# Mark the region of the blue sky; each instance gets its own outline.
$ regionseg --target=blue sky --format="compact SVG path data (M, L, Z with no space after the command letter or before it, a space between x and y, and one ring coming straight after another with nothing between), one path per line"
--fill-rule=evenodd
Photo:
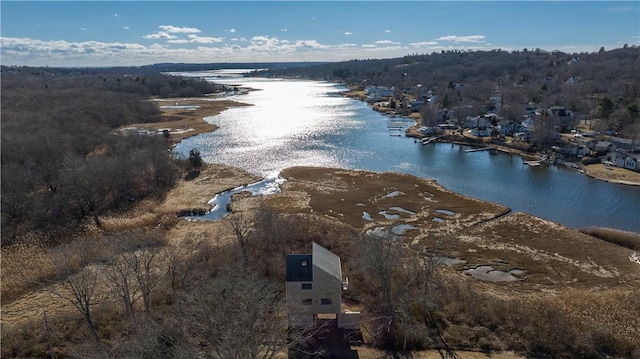
M352 59L385 58L453 49L474 50L540 48L548 51L587 52L621 47L625 44L640 46L640 1L634 1L383 1L327 2L305 1L294 2L252 1L141 2L123 1L100 2L94 1L59 2L1 1L0 5L1 15L1 61L3 65L94 66L140 65L164 62L198 62L342 61Z

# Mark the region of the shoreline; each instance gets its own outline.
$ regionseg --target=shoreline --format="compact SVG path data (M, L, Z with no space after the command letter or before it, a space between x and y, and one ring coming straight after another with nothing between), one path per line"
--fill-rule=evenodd
M580 168L579 172L593 179L614 184L630 186L640 186L640 173L617 167L607 167L600 163L587 165L578 162ZM523 150L486 141L482 138L472 138L462 135L456 135L446 134L440 137L435 141L445 143L452 143L458 145L465 145L480 148L495 147L497 151L514 155L519 155L529 160L542 160L537 154L529 153ZM386 116L390 116L392 113L389 109L376 106L366 98L364 91L351 89L342 93L344 96L365 102L374 110ZM410 127L405 133L405 136L415 138L419 140L428 137L417 130L419 126L417 116L413 115L407 115L416 121L415 125Z
M243 102L207 97L189 98L150 99L160 105L200 106L196 109L174 108L160 110L166 121L131 125L131 127L159 132L167 129L172 148L184 139L203 133L215 131L219 126L207 122L204 118L215 116L230 108L241 106L252 106ZM593 164L587 165L579 164L581 173L593 179L614 184L629 186L640 186L640 173L616 167L607 167L602 164ZM509 154L521 156L528 160L541 160L539 156L517 148L494 143L481 138L472 138L462 135L445 134L436 140L440 142L471 146L479 148L494 147L498 151ZM372 109L386 116L391 114L388 109L377 107L367 100L363 91L350 90L342 92L343 96L368 103ZM418 118L414 115L408 115L417 122L405 132L405 136L420 139L428 137L418 131Z
M136 128L140 130L153 131L157 133L161 133L165 130L167 131L172 148L184 139L203 133L215 131L219 126L207 122L204 118L215 116L228 109L241 106L252 106L249 104L243 103L238 101L207 97L195 97L193 98L180 98L152 99L148 100L157 103L162 117L165 121L135 124L127 126L127 128ZM193 106L193 108L159 108L166 105L186 107Z

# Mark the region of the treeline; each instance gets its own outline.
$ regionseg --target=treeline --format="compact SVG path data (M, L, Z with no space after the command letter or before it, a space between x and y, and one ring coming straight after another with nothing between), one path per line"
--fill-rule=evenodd
M324 64L324 62L268 62L264 63L183 63L161 63L143 66L140 68L144 70L167 72L194 71L206 71L222 69L258 69L291 68Z
M141 76L134 75L79 74L70 69L2 67L1 189L2 193L1 207L2 245L10 244L28 231L54 228L110 211L122 209L145 197L163 194L175 181L177 169L167 150L166 139L146 136L117 134L114 129L128 124L157 121L161 116L156 104L146 100L150 96L178 96L201 95L218 89L204 82L156 74Z
M624 127L639 119L640 72L636 70L640 59L640 47L626 45L622 48L607 51L603 49L594 53L566 53L558 51L548 52L540 49L515 51L443 51L439 53L407 55L401 58L385 59L357 60L299 68L273 69L268 72L267 76L296 76L342 82L362 88L369 85L398 88L397 97L407 92L418 98L430 92L438 97L438 105L444 108L466 107L473 108L478 112L486 111L491 97L499 97L503 117L512 118L523 115L530 102L548 107L562 106L585 119L597 118L601 120L595 128L603 131L624 132Z

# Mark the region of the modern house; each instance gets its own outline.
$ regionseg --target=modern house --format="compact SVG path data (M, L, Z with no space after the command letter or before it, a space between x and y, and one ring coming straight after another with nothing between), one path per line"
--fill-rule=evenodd
M295 254L287 255L286 262L286 297L288 314L291 326L301 328L312 326L320 319L325 320L335 320L338 328L359 330L360 312L342 311L342 292L347 288L347 282L343 280L340 260L338 256L314 242L311 254Z

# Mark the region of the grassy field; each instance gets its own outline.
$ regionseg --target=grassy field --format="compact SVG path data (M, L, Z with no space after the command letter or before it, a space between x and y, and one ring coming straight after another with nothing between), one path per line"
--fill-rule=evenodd
M234 196L231 206L232 214L218 222L189 221L175 217L183 211L208 209L207 201L220 191L259 180L251 174L222 165L206 165L196 178L181 181L163 201L146 203L129 213L99 218L100 227L88 222L85 238L73 241L66 247L44 248L34 236L32 243L2 250L2 357L44 356L47 351L46 336L42 326L43 310L52 319L59 355L81 347L87 331L72 304L52 294L61 289L59 257L75 248L72 243L84 241L94 248L96 258L114 252L111 239L127 231L143 229L158 234L158 245L166 252L190 245L195 237L202 239L213 249L208 266L215 260L219 265L236 259L231 254L237 242L232 222L268 207L284 238L288 250L300 250L313 241L330 244L347 267L357 261L358 253L351 250L350 238L376 228L401 228L396 236L407 248L436 250L445 261L441 269L444 290L439 298L437 316L447 342L460 351L462 358L485 358L489 352L495 358L571 356L596 357L604 353L616 357L639 357L640 317L640 266L628 260L632 249L522 213L513 213L505 206L481 201L448 191L433 181L396 173L376 173L325 168L297 167L284 170L280 175L287 179L281 193L263 197L241 194ZM127 329L104 282L99 282L96 318L104 345L116 346ZM153 297L155 316L170 315L175 297L164 283ZM382 351L364 346L357 349L360 358L393 357ZM274 277L282 276L283 258L268 258ZM436 352L422 351L411 354L413 358L437 357ZM264 220L254 226L265 226Z

